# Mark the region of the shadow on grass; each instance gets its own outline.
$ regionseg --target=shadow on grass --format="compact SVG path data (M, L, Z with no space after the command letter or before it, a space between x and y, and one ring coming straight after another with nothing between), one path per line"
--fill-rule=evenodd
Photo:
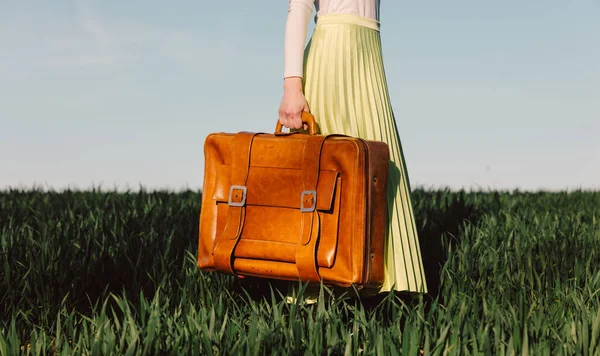
M447 259L448 248L452 245L460 243L460 237L461 226L465 223L476 224L482 214L482 210L469 199L469 193L462 191L457 192L443 191L428 191L420 189L413 191L413 197L415 216L419 236L420 246L429 295L434 300L440 293L440 272Z

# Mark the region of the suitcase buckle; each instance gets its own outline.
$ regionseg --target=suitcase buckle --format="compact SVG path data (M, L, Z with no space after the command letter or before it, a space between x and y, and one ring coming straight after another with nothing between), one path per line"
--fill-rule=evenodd
M311 212L315 211L316 207L317 194L316 190L304 190L301 195L300 210L302 212ZM305 197L308 195L312 195L312 199L309 201L313 204L309 207L304 207Z
M228 205L231 206L236 207L240 207L245 205L247 192L247 188L246 186L238 185L231 185L229 195ZM241 201L236 201L235 203L232 199L234 190L241 190L242 194Z

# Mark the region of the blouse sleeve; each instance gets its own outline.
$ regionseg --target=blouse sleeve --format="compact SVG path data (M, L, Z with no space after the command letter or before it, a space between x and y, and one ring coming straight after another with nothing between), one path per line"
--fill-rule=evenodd
M315 0L289 0L288 13L286 24L284 43L284 78L289 77L303 77L303 67L304 51L308 30L308 26L313 10Z

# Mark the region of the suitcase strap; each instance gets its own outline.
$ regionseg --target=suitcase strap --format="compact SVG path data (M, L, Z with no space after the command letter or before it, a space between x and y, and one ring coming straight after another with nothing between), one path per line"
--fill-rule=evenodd
M240 238L245 216L245 206L247 189L246 184L250 163L250 157L253 138L260 133L239 132L234 136L231 155L231 185L230 189L228 213L225 227L223 232L218 240L214 249L213 255L215 267L219 270L234 274L233 259L234 252Z
M301 232L300 239L296 254L296 265L300 279L304 281L308 281L317 282L321 279L317 269L317 247L320 234L320 218L316 206L318 197L316 191L320 170L320 163L322 148L325 141L328 135L310 135L306 140L303 151L303 161L302 165L303 179L303 191L300 198L300 209L302 213Z

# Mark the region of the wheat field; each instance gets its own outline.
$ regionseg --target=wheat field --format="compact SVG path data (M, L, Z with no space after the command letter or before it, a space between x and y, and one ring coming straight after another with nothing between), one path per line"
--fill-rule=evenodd
M365 300L332 296L326 287L316 305L289 304L282 300L282 284L261 280L238 281L229 276L199 271L195 264L201 192L190 191L177 193L139 190L130 192L5 190L0 192L0 354L70 354L100 355L209 354L406 355L526 354L555 355L600 355L600 192L475 192L416 189L412 195L430 294L416 298L391 294Z

